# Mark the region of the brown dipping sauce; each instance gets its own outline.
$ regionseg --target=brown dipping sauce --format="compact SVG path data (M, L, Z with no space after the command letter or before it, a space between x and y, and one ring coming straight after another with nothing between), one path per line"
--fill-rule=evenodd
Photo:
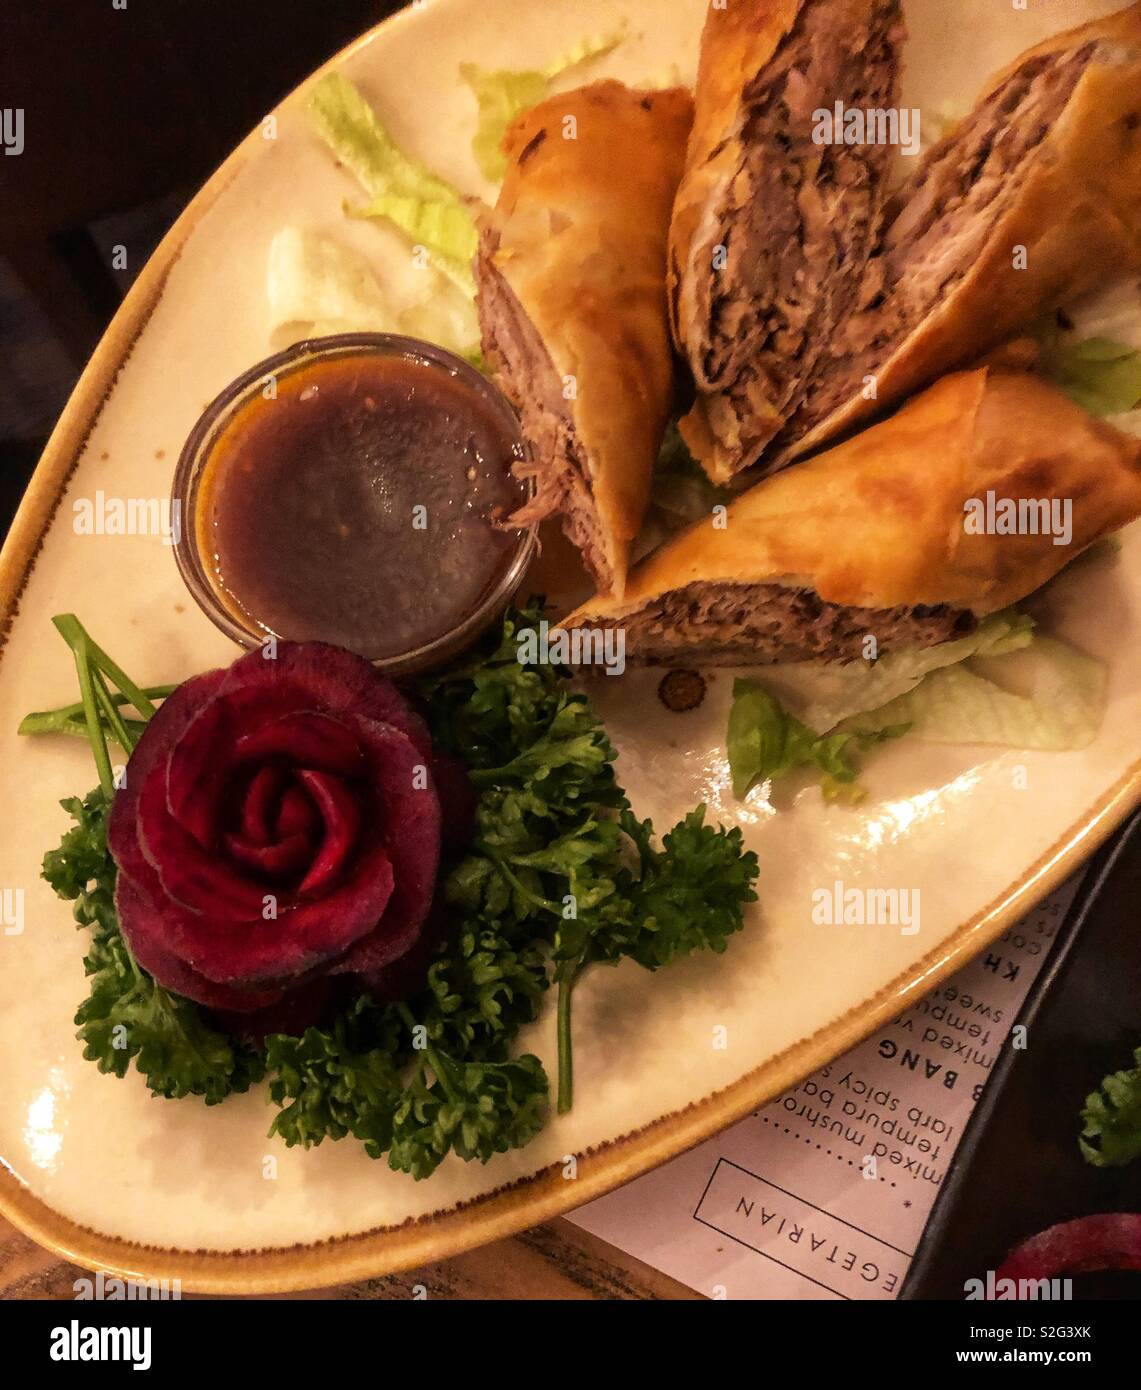
M372 659L393 658L416 650L453 631L503 581L520 550L521 532L496 526L526 500L526 489L509 473L518 448L513 419L490 392L427 357L359 351L310 360L276 378L276 397L257 391L226 422L204 462L195 510L199 554L221 602L243 622L285 639L330 641Z

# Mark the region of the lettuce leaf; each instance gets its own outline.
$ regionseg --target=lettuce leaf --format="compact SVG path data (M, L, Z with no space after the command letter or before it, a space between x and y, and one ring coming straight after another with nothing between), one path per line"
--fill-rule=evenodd
M714 484L689 450L682 437L675 419L668 425L655 467L652 481L651 504L674 529L710 515L715 504L728 504L732 497L731 490Z
M473 217L464 205L430 201L413 194L390 192L379 195L363 205L345 208L347 215L357 218L384 218L400 228L415 244L425 246L430 262L458 287L474 296L475 284L471 264L476 252L478 239Z
M839 732L821 736L789 713L775 696L756 682L745 678L735 680L726 742L735 796L743 798L756 782L778 777L797 768L814 767L821 773L826 799L842 795L854 800L862 794L854 785L858 774L853 755L880 740L898 737L907 731L907 726L882 727L866 732Z
M524 70L489 70L472 63L460 64L460 75L476 97L478 109L477 130L472 143L473 154L482 173L490 182L500 182L507 170L507 161L502 149L503 138L510 123L519 115L537 105L548 96L553 80L571 68L612 51L624 38L623 31L611 34L587 37L544 69Z
M1141 408L1117 414L1112 414L1106 417L1108 423L1123 432L1141 439Z
M327 75L315 86L308 103L314 127L338 159L356 178L370 198L364 208L345 208L349 215L386 218L426 250L432 264L466 293L475 294L471 262L478 242L474 219L459 191L420 161L402 151L355 86L339 72Z
M375 197L391 192L418 195L431 202L459 202L459 196L455 189L420 161L402 151L353 83L339 72L330 73L316 85L309 99L309 110L316 129L340 160L356 177L366 192Z
M910 692L932 673L973 657L999 655L1028 646L1033 637L1033 623L1029 616L1010 610L985 618L971 636L927 648L890 653L873 662L859 660L844 664L799 663L769 668L765 681L802 721L814 729L830 731L852 716L877 709Z
M878 709L846 721L842 730L867 733L908 722L915 736L930 742L984 744L1043 751L1068 751L1086 747L1094 740L1103 717L1106 699L1106 672L1102 663L1058 640L1037 636L1029 650L986 660L972 661L933 672L919 686Z
M1063 642L1033 634L1032 619L1013 610L987 618L970 637L922 650L895 653L873 664L774 666L766 670L764 687L748 679L736 680L726 740L735 796L742 797L755 782L810 765L821 771L825 797L859 798L854 756L878 741L909 733L928 742L994 745L1040 751L1069 751L1089 746L1101 725L1106 704L1106 673L1103 664Z
M1069 397L1093 415L1101 417L1124 415L1141 406L1141 352L1123 343L1105 337L1092 337L1079 342L1066 344L1056 342L1046 348L1043 363L1052 378Z
M403 309L398 317L398 329L400 333L444 346L483 371L484 365L480 345L480 330L474 302L449 289L446 293L436 295Z
M471 62L460 65L460 75L476 97L478 108L477 130L472 142L473 154L482 173L492 182L500 182L507 170L507 160L502 148L502 141L508 126L519 115L537 105L548 95L551 80L544 71L486 70Z
M332 238L302 227L290 226L280 228L270 244L266 285L270 314L270 329L275 345L285 346L308 337L356 331L389 332L396 327L396 315L367 258Z
M443 282L426 300L397 309L377 277L368 259L348 245L311 229L289 226L280 229L271 242L267 268L267 296L269 304L271 341L280 348L307 338L347 332L397 332L442 345L478 366L480 362L478 321L473 301Z

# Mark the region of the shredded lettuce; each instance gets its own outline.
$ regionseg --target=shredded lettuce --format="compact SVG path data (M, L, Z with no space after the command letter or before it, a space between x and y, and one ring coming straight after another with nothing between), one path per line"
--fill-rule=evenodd
M1105 712L1106 674L1103 664L1063 642L1037 635L1029 649L1003 656L974 660L935 671L910 692L869 713L859 715L841 725L844 731L867 733L908 722L915 736L929 742L984 744L1043 751L1068 751L1086 747L1094 740Z
M310 229L291 226L280 229L271 243L267 267L267 295L270 313L270 338L280 348L309 337L352 332L396 332L437 343L479 366L479 326L473 301L444 283L426 300L398 309L386 293L367 258L336 239Z
M473 154L482 173L492 182L499 182L506 172L507 160L502 148L502 141L508 126L521 113L539 104L549 93L550 80L544 71L486 70L471 62L460 65L461 76L475 96L478 107L478 125L472 144Z
M467 294L474 295L474 280L471 264L478 242L474 219L459 191L421 162L402 151L355 86L340 73L330 73L315 86L308 105L315 128L341 163L352 172L369 196L369 202L361 208L345 207L349 215L385 218L425 249L431 264Z
M686 81L679 63L673 62L657 72L651 77L639 83L640 87L647 89L660 90L686 86Z
M1141 348L1141 286L1134 275L1127 275L1123 278L1099 287L1045 320L1045 335L1048 340L1079 341L1095 338L1108 339L1125 344L1134 349Z
M546 76L551 80L589 60L603 56L612 51L622 43L626 36L626 25L624 20L621 25L607 34L588 35L578 40L554 60L545 70Z
M728 503L733 495L729 489L716 486L690 452L681 435L675 420L668 426L653 474L651 504L672 530L710 515L715 505Z
M555 78L584 62L612 51L624 38L624 32L585 38L543 70L489 70L472 63L460 64L460 75L475 96L478 108L477 130L472 143L473 154L481 171L489 181L499 182L506 172L507 162L502 149L503 138L510 122L545 99Z
M1042 367L1071 398L1094 415L1108 418L1116 427L1141 435L1141 294L1135 277L1130 276L1102 287L1040 321L1033 330L1040 348Z
M308 337L356 331L391 332L397 324L394 311L367 258L332 238L294 225L281 228L271 241L267 269L267 295L270 309L271 337L282 346Z
M1123 432L1141 439L1141 408L1119 414L1112 414L1106 417L1108 423Z
M825 796L860 797L853 755L879 741L908 733L927 742L995 745L1037 751L1071 751L1089 746L1101 725L1106 703L1106 670L1101 662L1060 641L1034 634L1032 619L1013 610L987 618L970 637L924 649L887 655L876 663L854 662L843 665L812 663L766 668L764 687L753 680L736 680L726 739L735 795L743 796L755 782L812 765L821 772Z
M379 195L362 206L345 208L350 217L387 219L404 231L415 244L424 246L433 265L458 287L474 296L474 276L470 266L478 243L473 218L465 206L433 202L414 195L391 192Z
M398 329L400 333L446 347L483 371L484 365L480 345L480 330L474 302L454 292L448 292L414 304L403 310L398 317Z
M910 692L933 672L974 657L999 655L1025 647L1032 641L1033 625L1030 617L1012 610L987 617L971 636L926 648L890 653L873 662L859 660L844 664L799 663L769 668L765 681L802 721L814 729L830 731L852 716L878 709Z

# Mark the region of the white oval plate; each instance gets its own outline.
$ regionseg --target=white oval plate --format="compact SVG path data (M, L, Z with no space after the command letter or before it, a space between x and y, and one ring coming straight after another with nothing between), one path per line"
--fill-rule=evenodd
M352 1141L292 1152L265 1137L271 1115L260 1092L213 1107L152 1099L134 1072L119 1082L82 1060L71 1017L84 992L81 943L63 906L38 878L40 858L66 825L56 802L95 783L87 749L75 742L19 740L13 732L22 713L73 699L74 673L49 617L73 609L139 680L177 680L235 656L183 591L171 554L159 538L75 535L71 507L76 498L165 496L180 446L206 402L270 348L263 280L269 239L286 222L316 227L360 248L395 282L418 274L398 237L341 216L341 201L356 190L313 137L296 92L278 109L275 139L254 132L195 200L143 272L80 382L40 466L0 561L0 600L9 618L0 663L0 887L23 891L23 932L0 936L1 1206L17 1224L81 1263L152 1277L180 1276L188 1289L247 1291L298 1288L397 1269L507 1234L596 1196L728 1124L859 1039L991 940L1089 853L1141 796L1141 529L1128 531L1119 557L1086 562L1051 590L1048 625L1108 663L1109 711L1095 745L1079 754L1025 754L904 742L878 751L868 770L869 800L857 809L826 806L815 788L743 807L729 795L723 741L730 676L717 674L702 710L684 717L665 714L646 675L597 682L597 698L620 750L620 773L639 812L663 827L704 799L723 821L740 823L761 859L760 904L724 957L687 962L653 977L634 967L594 971L576 993L576 1106L527 1148L483 1167L450 1161L420 1185L373 1162ZM472 57L487 67L541 67L582 37L627 24L626 41L589 71L633 81L692 80L705 0L430 0L377 28L335 61L360 84L400 142L466 191L492 198L469 153L475 107L457 66ZM944 0L911 0L906 103L932 110L968 100L989 72L1046 33L1118 7L1114 3L1040 4L1025 12L995 0L958 0L952 24ZM812 926L811 892L834 883L919 890L920 930ZM550 1011L521 1041L550 1062L555 1053ZM576 1180L562 1177L567 1154L579 1155Z

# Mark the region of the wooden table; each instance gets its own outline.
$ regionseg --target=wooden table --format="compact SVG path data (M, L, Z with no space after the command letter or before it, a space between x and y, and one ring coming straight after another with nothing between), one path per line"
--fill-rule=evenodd
M287 1296L304 1299L318 1298L399 1300L411 1298L414 1285L424 1285L428 1298L472 1300L585 1300L698 1299L700 1295L564 1221L557 1220L505 1241L400 1275L378 1278L325 1291ZM73 1299L73 1282L86 1272L43 1250L0 1217L0 1299Z

